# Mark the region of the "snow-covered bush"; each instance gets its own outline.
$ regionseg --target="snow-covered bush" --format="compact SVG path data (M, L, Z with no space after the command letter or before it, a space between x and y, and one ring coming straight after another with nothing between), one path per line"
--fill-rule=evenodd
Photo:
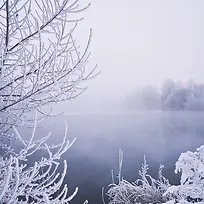
M35 127L29 141L25 141L14 127L14 131L19 141L21 141L23 146L19 152L10 149L10 151L0 157L0 204L34 203L55 204L68 204L76 194L78 190L77 187L73 193L68 195L68 189L67 184L64 184L64 179L66 174L67 168L67 163L64 159L63 165L64 167L62 172L57 171L60 164L60 158L70 147L73 144L74 140L71 143L67 138L67 125L65 135L61 144L54 146L48 146L46 142L50 136L50 134L47 136L38 140L34 140L35 132ZM30 156L35 154L35 152L40 150L44 152L45 157L41 157L40 161L35 161L34 164L30 164Z
M185 201L186 202L200 202L204 203L204 145L196 149L197 151L193 152L189 151L182 153L177 162L176 161L176 166L175 173L181 172L180 186L172 186L166 191L165 195L169 194L167 195L177 194L177 202L181 203Z

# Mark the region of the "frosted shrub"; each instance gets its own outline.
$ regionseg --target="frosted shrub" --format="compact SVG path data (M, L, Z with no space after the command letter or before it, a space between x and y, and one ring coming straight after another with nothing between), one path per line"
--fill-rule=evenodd
M14 129L18 139L23 143L24 147L17 153L13 151L9 152L5 155L0 157L0 203L3 204L34 203L57 204L68 204L76 194L78 190L78 188L70 195L68 195L68 190L67 185L63 183L66 174L67 168L67 163L65 159L63 162L64 169L61 173L58 172L58 168L60 164L60 158L70 147L73 144L74 140L71 143L67 138L67 127L64 138L61 144L54 146L48 146L46 142L50 136L50 135L38 140L34 140L35 128L29 141L22 140L22 138L15 128ZM28 165L29 157L39 150L47 152L47 157L43 157L32 165Z
M171 186L164 195L171 194L177 194L178 199L176 201L180 203L187 202L200 202L204 203L204 150L204 146L200 146L202 147L197 148L195 152L188 151L184 153L183 152L176 163L176 166L175 173L181 172L180 186Z

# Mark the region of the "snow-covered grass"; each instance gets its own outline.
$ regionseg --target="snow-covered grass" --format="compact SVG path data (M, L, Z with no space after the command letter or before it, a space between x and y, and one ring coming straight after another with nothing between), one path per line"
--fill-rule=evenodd
M134 204L139 203L143 204L152 203L166 203L170 204L177 203L181 204L184 203L204 203L204 146L199 147L201 148L197 148L195 152L188 151L181 154L181 155L176 163L175 173L181 172L180 185L176 186L170 184L169 180L165 178L162 174L162 170L163 166L160 166L158 175L158 179L152 178L148 173L148 166L145 159L141 169L139 172L141 178L131 183L125 180L120 176L118 184L112 183L107 193L110 200L108 204ZM121 173L122 162L120 160L120 166L119 170Z
M155 179L148 174L148 165L147 165L145 157L144 158L144 162L140 171L139 170L140 179L137 179L135 182L131 183L123 179L124 178L119 179L119 180L118 184L111 184L107 194L110 199L110 204L120 204L149 203L164 203L169 200L169 195L165 196L162 195L167 191L167 190L170 186L169 182L162 174L162 172L163 166L160 166L158 175L158 179Z

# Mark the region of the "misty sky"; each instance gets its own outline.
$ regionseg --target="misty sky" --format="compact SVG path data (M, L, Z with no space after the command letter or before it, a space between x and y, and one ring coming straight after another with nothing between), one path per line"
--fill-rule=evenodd
M93 35L91 49L92 55L90 59L90 64L97 63L102 74L90 82L88 90L78 101L82 101L86 98L87 102L91 99L92 103L99 103L102 101L107 101L118 97L122 97L131 92L136 88L147 84L156 84L160 85L165 79L170 78L177 80L187 80L192 78L197 82L204 82L204 25L204 0L114 0L89 0L92 4L90 8L84 13L85 20L79 25L78 29L80 40L86 40L88 35L88 28L93 28Z

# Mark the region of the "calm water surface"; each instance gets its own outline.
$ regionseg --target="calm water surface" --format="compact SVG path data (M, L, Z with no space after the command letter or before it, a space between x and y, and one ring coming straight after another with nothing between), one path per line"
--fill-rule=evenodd
M90 114L71 114L49 119L44 122L44 126L37 131L37 134L43 136L49 132L52 132L52 143L59 143L64 134L64 121L66 120L68 124L68 135L70 140L76 137L76 141L69 151L62 158L68 160L68 173L66 179L70 189L70 193L73 191L74 187L79 186L79 192L72 202L74 204L83 203L84 200L88 199L90 204L98 204L102 203L101 196L101 187L107 187L111 182L111 169L115 170L115 175L117 175L118 169L118 154L120 147L124 152L123 177L130 181L134 181L138 176L138 171L143 160L144 154L150 167L150 174L157 176L159 164L165 164L164 174L169 178L171 182L175 184L179 182L178 176L173 173L175 163L180 153L189 150L193 150L204 143L204 113L188 112L139 112L135 113L124 113Z

